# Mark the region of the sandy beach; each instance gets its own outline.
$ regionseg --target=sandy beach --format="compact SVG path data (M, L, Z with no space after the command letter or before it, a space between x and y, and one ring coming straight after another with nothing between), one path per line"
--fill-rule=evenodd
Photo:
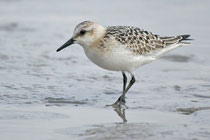
M209 25L210 1L183 0L168 1L164 0L154 1L139 0L131 1L106 1L88 0L84 1L54 0L37 1L21 0L0 0L0 99L0 140L7 140L76 140L172 140L209 140L210 136L210 44L209 36L210 30ZM104 70L93 64L85 55L81 46L73 45L57 54L56 49L69 39L72 35L74 27L79 23L86 20L94 21L105 26L114 25L129 25L139 27L161 35L169 35L190 34L193 40L191 45L178 48L158 60L139 68L135 71L136 83L127 94L126 99L128 108L119 110L105 105L111 104L118 98L122 90L122 78L121 73Z

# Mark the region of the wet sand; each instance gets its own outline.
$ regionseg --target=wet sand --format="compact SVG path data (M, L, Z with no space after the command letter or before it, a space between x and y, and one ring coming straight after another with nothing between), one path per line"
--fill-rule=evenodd
M157 1L125 1L114 1L110 4L106 1L88 1L78 2L65 0L61 2L56 0L48 1L0 0L0 50L0 138L4 140L19 139L23 140L34 139L44 140L48 139L53 140L81 139L88 140L96 139L101 140L109 139L118 140L142 139L149 140L155 139L164 140L173 139L180 140L208 140L210 136L210 59L209 54L210 50L209 43L210 21L208 17L210 12L210 2L204 1L183 1L179 0L171 2L165 0ZM160 59L140 68L135 71L137 81L128 93L126 98L128 109L106 107L107 104L111 104L121 95L122 85L121 73L106 71L92 64L86 57L80 46L74 45L56 54L56 49L71 37L74 27L83 20L92 20L104 25L131 25L140 27L158 34L165 35L191 34L194 40L191 45L179 48L171 52Z

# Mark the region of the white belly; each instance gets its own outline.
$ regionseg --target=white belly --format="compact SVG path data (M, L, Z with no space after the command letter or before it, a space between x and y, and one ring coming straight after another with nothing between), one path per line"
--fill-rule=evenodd
M94 63L100 67L101 67L108 70L117 71L125 71L130 72L134 70L142 65L154 60L154 59L150 57L146 57L137 55L133 55L132 53L127 50L123 49L122 50L118 49L113 49L109 51L106 51L105 53L95 49L84 49L85 51L86 56Z

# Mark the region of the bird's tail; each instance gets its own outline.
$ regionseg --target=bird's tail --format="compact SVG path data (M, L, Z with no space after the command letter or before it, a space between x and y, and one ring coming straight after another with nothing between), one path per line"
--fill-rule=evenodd
M160 37L161 40L163 40L167 47L168 46L175 44L184 44L182 45L186 44L190 44L190 42L189 41L194 39L189 39L190 35L188 34L184 35L182 35L167 37Z
M188 34L184 35L180 35L177 37L181 37L180 38L179 42L182 43L186 44L190 44L190 42L182 42L185 41L189 41L194 39L188 38L191 36Z
M174 49L179 47L179 46L192 44L188 41L193 40L193 39L188 38L191 36L187 34L185 35L181 35L170 37L160 37L160 39L162 39L166 45L166 47L160 51L159 50L156 54L156 57L159 57L168 52Z

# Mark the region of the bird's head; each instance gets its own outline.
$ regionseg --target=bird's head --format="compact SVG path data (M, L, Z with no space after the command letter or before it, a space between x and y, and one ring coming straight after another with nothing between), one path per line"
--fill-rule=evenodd
M104 36L106 28L93 22L89 21L84 21L76 26L74 30L73 37L70 39L59 48L56 50L59 51L75 43L81 45L83 48L92 46L93 45L97 43L95 42L99 42L100 38Z

